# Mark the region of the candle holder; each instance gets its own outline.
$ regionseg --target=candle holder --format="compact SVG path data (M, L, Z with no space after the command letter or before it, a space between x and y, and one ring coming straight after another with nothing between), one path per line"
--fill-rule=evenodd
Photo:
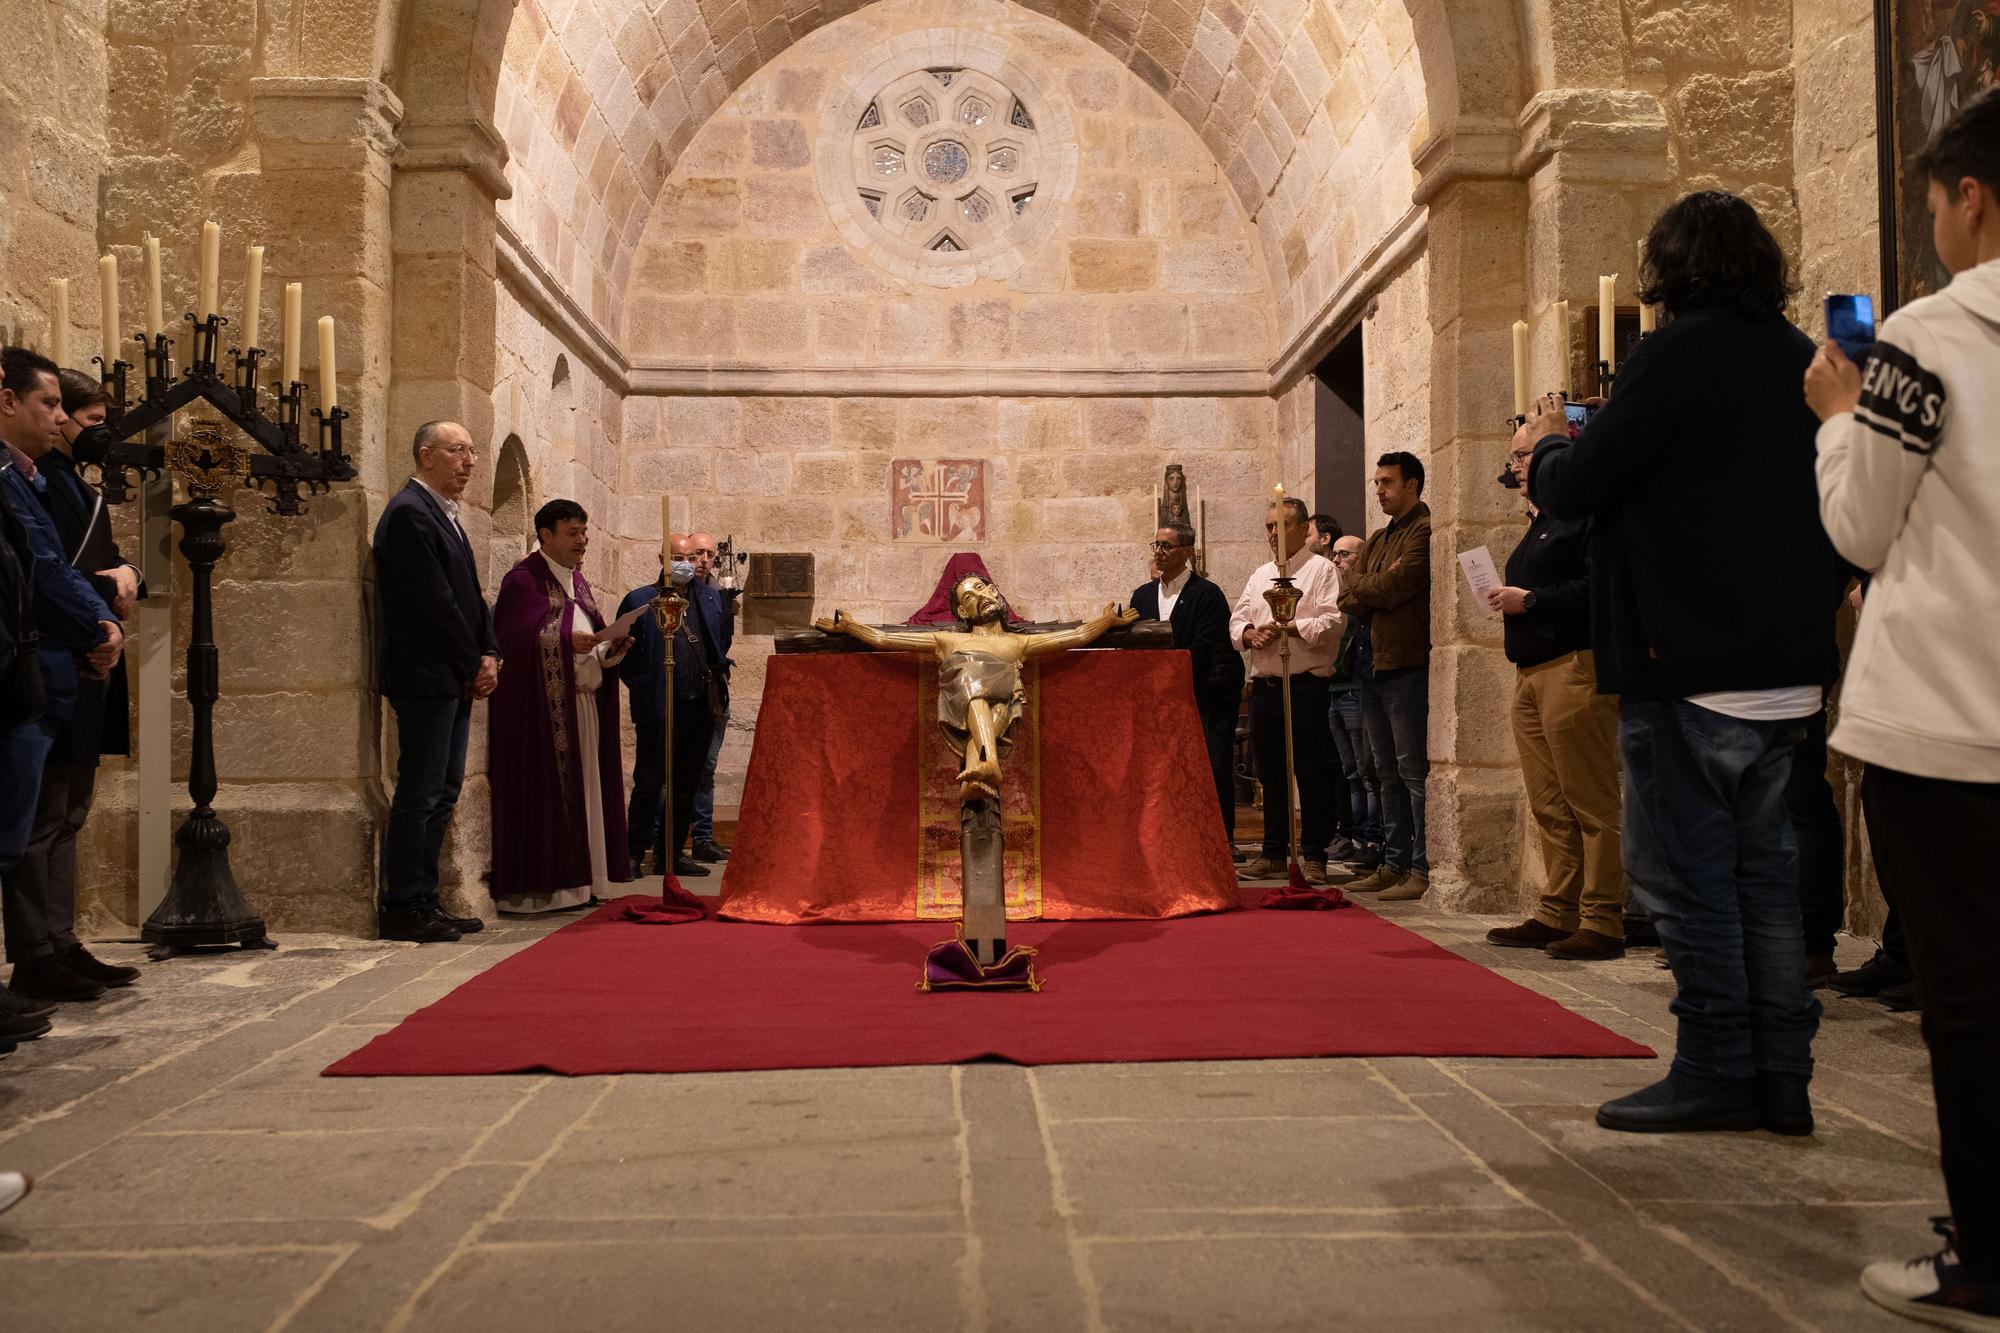
M296 381L276 391L276 417L264 415L257 399L261 348L232 349L228 379L217 370L223 316L185 317L192 330L191 362L176 376L170 338L135 334L143 352L145 394L137 403L128 402L128 362L97 359L109 403L106 422L78 437L78 458L96 466L99 490L108 504L132 499L132 471L155 478L170 470L190 496L168 511L183 533L178 546L193 572L191 636L186 657L186 691L193 719L188 790L194 806L175 834L176 856L169 890L142 930L155 960L210 947L272 948L263 923L237 886L229 865L230 831L211 805L218 786L213 739L213 708L219 697L221 670L213 628L213 574L226 552L222 530L237 514L219 499L220 486L232 479L265 493L270 512L292 518L306 511L302 496L320 495L358 475L341 442L345 410L319 414L317 448L307 449L300 440L304 385ZM223 420L193 423L179 441L148 443L144 437L196 402L206 402ZM248 444L230 437L224 421L248 438Z
M1609 361L1601 359L1597 362L1598 388L1598 396L1608 399L1611 395L1616 377L1616 373Z

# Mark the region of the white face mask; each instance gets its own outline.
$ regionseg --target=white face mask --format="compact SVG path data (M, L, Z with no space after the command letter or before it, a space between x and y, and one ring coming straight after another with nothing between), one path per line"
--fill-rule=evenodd
M676 559L669 568L669 576L673 585L677 587L684 587L691 583L695 575L695 568L692 562Z

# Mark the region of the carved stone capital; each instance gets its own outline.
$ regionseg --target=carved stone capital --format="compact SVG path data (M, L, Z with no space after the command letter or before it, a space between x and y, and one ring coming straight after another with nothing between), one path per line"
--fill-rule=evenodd
M1519 130L1514 121L1469 117L1460 119L1452 128L1432 135L1416 151L1412 160L1418 179L1412 202L1425 206L1452 185L1467 181L1513 180L1520 174L1517 168Z
M1559 159L1564 180L1574 183L1667 185L1673 176L1668 124L1660 103L1653 94L1636 90L1601 88L1564 88L1540 93L1530 100L1520 116L1517 173L1526 178Z
M396 150L403 109L400 99L379 80L349 77L254 77L250 82L251 111L256 131L267 143L294 145L362 143L385 157Z
M466 173L488 197L497 201L512 197L512 189L505 170L510 155L497 129L482 117L455 121L405 124L395 164L399 171L417 172L454 171Z

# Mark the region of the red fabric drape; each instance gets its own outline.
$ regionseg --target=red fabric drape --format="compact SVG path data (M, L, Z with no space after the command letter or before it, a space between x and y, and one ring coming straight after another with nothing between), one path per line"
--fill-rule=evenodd
M991 583L992 578L978 553L960 552L951 556L930 599L904 623L911 625L955 625L957 617L951 602L951 592L956 583L967 576L976 574ZM1004 609L1008 623L1018 624L1023 622L1008 603Z
M1008 837L1010 903L1044 919L1159 918L1238 907L1237 881L1217 809L1184 652L1087 649L1029 666L1036 701L1035 746L1017 745L1006 766L1006 783L1039 782L1026 807L1039 809L1039 821L1026 838ZM924 842L919 797L920 726L925 754L937 751L934 674L915 656L894 654L771 657L735 844L721 885L720 916L765 922L948 920L956 903L919 891ZM1017 871L1033 878L1033 892L1015 893Z

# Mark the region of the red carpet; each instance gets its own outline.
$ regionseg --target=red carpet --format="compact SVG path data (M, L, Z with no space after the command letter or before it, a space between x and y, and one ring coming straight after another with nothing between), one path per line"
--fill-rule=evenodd
M951 933L938 923L772 926L709 921L663 928L620 922L615 902L499 964L323 1071L329 1075L442 1075L550 1071L571 1075L957 1063L992 1056L1023 1064L1353 1056L1649 1057L1654 1053L1363 909L1326 913L1237 912L1164 921L1044 922L1013 926L1009 942L1037 947L1041 993L921 993L915 989L926 949Z

